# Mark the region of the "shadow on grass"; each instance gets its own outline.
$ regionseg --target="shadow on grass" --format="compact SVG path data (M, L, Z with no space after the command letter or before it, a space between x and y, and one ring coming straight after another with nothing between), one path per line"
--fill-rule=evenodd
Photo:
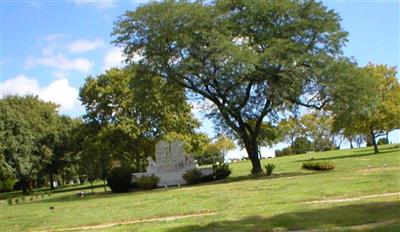
M400 149L400 145L396 144L392 144L388 145L378 145L378 150L381 151L393 150ZM355 153L361 153L365 152L372 153L374 152L374 149L371 145L370 147L359 148L355 148L354 150L349 150Z
M83 186L79 184L77 184L77 185L65 187L65 188L56 189L51 191L53 193L61 193L73 191L86 190L91 190L92 188L90 185L86 186ZM94 187L93 188L93 189L100 188L100 187L103 188L103 184L96 184L92 186Z
M364 226L363 231L380 229L378 228L398 229L400 221L398 217L400 214L400 202L396 201L390 202L383 202L360 204L356 204L297 212L291 212L269 217L254 216L232 221L232 220L213 222L207 224L193 225L187 225L170 229L169 231L179 232L188 231L267 231L275 231L302 230L307 231L315 229L319 231L340 230L344 230L348 231L357 229L349 227L379 222L381 223L374 226Z
M203 184L219 184L230 183L239 181L252 180L257 180L264 179L266 180L271 179L284 178L302 176L320 174L322 173L314 172L287 172L285 173L279 173L273 174L270 176L265 175L265 174L256 175L252 175L233 177L229 177L226 179L218 181L205 183Z
M90 187L86 187L82 188L69 188L62 192L71 192L71 194L60 196L55 196L41 201L36 203L54 203L61 202L80 201L84 201L94 199L104 198L105 199L111 197L125 196L128 194L140 193L144 193L148 192L137 189L133 189L130 193L125 193L115 194L110 191L91 194ZM186 186L184 188L198 187L201 186L214 185L217 187L218 185L225 184L242 181L253 180L270 180L280 178L287 178L291 177L312 175L319 174L324 174L320 172L289 172L287 173L280 173L274 174L270 176L262 175L253 175L234 177L230 177L226 179L217 181L207 182L198 185ZM90 190L85 192L89 195L82 198L78 196L78 193L84 189ZM97 188L102 187L102 185L96 185ZM173 187L172 187L169 189L177 189Z
M385 149L380 149L380 152L377 154L374 153L373 150L364 150L363 153L359 154L353 154L337 156L332 156L320 158L313 159L312 161L316 161L331 160L340 159L353 158L371 156L378 156L381 154L390 153L394 153L395 151L396 150L391 148L387 148ZM302 162L311 161L311 159L301 159L303 160L298 160L292 162ZM357 151L355 152L359 152L361 151Z

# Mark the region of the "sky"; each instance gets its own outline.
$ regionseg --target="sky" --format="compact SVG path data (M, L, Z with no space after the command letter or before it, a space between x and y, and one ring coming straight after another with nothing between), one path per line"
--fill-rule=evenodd
M79 89L83 84L86 77L99 75L110 67L119 67L123 66L121 50L111 44L112 39L111 34L114 21L127 10L132 10L148 1L131 1L53 0L34 1L24 0L0 0L0 66L0 93L5 94L36 94L43 100L52 101L60 105L60 113L72 116L80 116L85 112L78 99ZM399 39L400 16L400 1L345 0L331 1L322 1L328 8L338 12L342 19L341 26L349 33L348 42L343 50L345 55L354 59L361 66L372 63L399 67L400 55ZM205 119L200 112L194 113L203 123L201 130L207 133L212 137L214 133L211 122ZM263 148L261 151L264 156L270 156L276 148L282 148L286 144L279 144L272 148ZM246 156L245 152L238 149L229 153L227 157L235 157ZM400 131L390 133L390 139L395 142L400 143Z

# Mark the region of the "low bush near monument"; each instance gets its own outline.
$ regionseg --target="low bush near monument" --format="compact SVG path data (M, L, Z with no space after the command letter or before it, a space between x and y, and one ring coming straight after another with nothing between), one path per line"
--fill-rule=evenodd
M187 184L191 185L192 184L197 184L202 182L202 175L200 170L196 169L193 169L188 171L182 176L184 180L185 180Z
M335 163L331 162L310 162L312 161L304 163L303 162L302 168L304 169L313 170L317 170L321 171L330 170L334 169L336 167Z
M227 177L231 174L231 169L229 168L229 164L223 163L219 163L221 164L214 164L213 167L213 174L217 180L226 178Z
M129 189L131 184L132 172L129 168L123 167L120 167L112 169L108 177L107 176L107 181L108 185L113 192L115 193L128 192Z
M160 179L157 176L153 175L151 176L143 176L137 179L135 183L140 189L147 190L156 188L157 185Z

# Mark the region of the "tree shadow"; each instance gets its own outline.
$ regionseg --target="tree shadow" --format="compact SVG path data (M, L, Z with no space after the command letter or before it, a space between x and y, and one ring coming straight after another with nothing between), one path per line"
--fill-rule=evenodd
M360 157L373 156L378 156L381 154L390 153L394 153L395 151L391 149L381 149L379 153L377 154L376 154L372 151L363 151L369 153L354 154L350 155L346 155L334 156L318 158L312 160L310 159L305 159L293 161L294 162L298 162L315 161L332 160L339 159L356 158Z
M163 188L159 188L154 190L147 190L133 189L128 193L119 193L117 194L110 191L97 193L93 194L89 191L87 191L87 196L81 197L77 194L81 191L85 189L91 189L86 187L81 189L77 188L70 188L61 192L66 192L70 191L71 194L61 196L57 196L42 200L34 203L55 203L77 201L84 201L94 199L103 198L105 199L111 197L125 196L129 194L142 193L147 193L153 191L157 191L164 190ZM245 181L252 180L269 180L281 178L285 178L311 175L324 174L320 172L289 172L287 173L282 173L272 174L271 176L261 175L250 175L246 176L230 177L226 179L216 181L206 182L201 184L184 186L184 188L200 187L201 186L214 185L218 188L218 185L227 184L235 182ZM167 189L177 189L180 187L170 187ZM103 187L100 185L96 187Z
M372 152L373 153L361 154L346 155L334 156L324 157L320 158L310 159L305 159L293 161L294 162L298 162L315 161L329 160L342 159L352 158L363 157L377 155Z
M79 192L71 192L71 194L60 196L52 197L35 202L33 203L59 203L63 202L82 201L86 201L101 198L106 198L120 196L125 195L123 194L113 194L109 191L105 192L98 192L92 193L89 191L87 191L85 196L84 197L80 197Z
M400 149L400 145L396 144L392 144L388 145L378 145L378 150L381 151L393 150ZM373 148L374 150L373 146L369 146L371 147L365 147L361 149L357 148L356 148L353 150L349 150L355 153L361 153L365 152L372 153L374 152Z
M75 184L77 185L64 187L62 188L58 188L54 190L52 190L48 189L53 193L61 193L73 191L84 190L89 190L98 188L103 187L103 184L94 184L93 186L87 185L89 186L83 186L79 184Z
M270 217L254 216L248 217L238 220L217 221L206 224L188 225L172 228L168 231L180 232L187 231L241 231L278 231L299 230L306 231L318 229L318 231L341 230L349 231L355 229L350 226L355 226L364 225L364 231L380 228L394 228L393 225L398 225L397 228L400 227L398 215L400 215L400 202L396 201L390 202L381 202L349 205L332 207L328 208L286 213ZM381 222L373 227L365 224L376 223Z
M230 177L226 179L218 181L205 183L204 185L207 184L223 184L241 181L251 180L255 180L266 179L264 180L273 179L284 178L302 176L320 174L322 173L314 172L287 172L283 173L277 173L270 175L272 176L267 176L266 174L252 175L232 177Z

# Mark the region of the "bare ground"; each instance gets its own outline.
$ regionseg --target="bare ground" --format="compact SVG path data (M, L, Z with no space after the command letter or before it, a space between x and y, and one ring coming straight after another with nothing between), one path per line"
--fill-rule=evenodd
M400 195L400 192L394 192L392 193L388 193L371 195L361 196L349 198L340 198L323 200L311 201L304 202L302 203L308 204L312 204L329 203L348 202L352 201L356 201L365 199L381 197L392 196Z
M44 230L36 231L34 232L46 232L67 231L79 231L86 230L103 229L112 227L120 225L125 225L143 223L150 222L171 221L172 221L185 218L196 217L215 215L216 214L215 212L203 211L204 212L200 212L189 214L179 215L175 215L160 217L149 218L143 219L133 219L121 221L104 223L102 224L91 225L79 226L81 227L61 228Z

